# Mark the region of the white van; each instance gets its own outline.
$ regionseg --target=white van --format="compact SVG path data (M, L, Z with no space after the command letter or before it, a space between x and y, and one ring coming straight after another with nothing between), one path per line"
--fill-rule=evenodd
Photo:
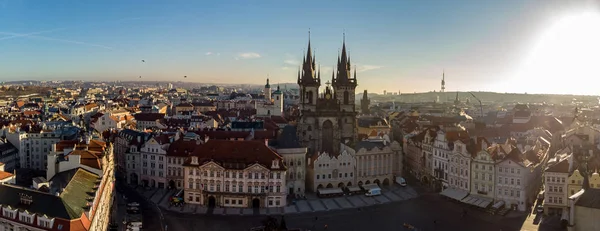
M400 186L404 187L408 185L407 184L406 180L402 177L396 177L396 184L397 182Z
M379 188L370 188L365 194L365 196L374 196L381 195L381 189Z

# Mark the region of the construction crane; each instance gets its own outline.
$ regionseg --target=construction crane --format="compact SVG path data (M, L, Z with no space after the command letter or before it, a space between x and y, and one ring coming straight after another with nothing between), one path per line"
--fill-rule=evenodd
M480 113L481 117L484 117L483 113L482 102L482 101L475 96L472 92L468 92L479 102L480 106Z

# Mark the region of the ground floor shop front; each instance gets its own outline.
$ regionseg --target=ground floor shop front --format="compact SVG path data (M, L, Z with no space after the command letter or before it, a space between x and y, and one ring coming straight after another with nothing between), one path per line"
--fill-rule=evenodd
M186 203L193 204L197 204L208 207L221 207L244 208L254 208L277 207L282 207L286 205L286 199L285 195L252 194L240 193L222 193L200 192L190 191L192 192L186 192Z

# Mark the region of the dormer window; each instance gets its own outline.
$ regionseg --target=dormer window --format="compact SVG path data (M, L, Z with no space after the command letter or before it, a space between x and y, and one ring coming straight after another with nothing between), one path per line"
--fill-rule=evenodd
M197 166L198 162L198 157L194 156L193 158L192 156L192 161L191 162L192 164L196 164Z

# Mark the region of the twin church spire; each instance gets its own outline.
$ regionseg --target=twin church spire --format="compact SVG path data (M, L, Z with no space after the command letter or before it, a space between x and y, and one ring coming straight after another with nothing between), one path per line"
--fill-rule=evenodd
M334 86L341 86L345 85L356 86L356 67L354 70L354 77L351 76L351 66L350 59L348 55L346 50L345 39L345 32L344 36L342 48L342 52L341 57L338 53L338 60L336 68L334 68L332 75L331 84ZM311 47L310 34L309 30L308 49L306 55L303 59L303 63L301 68L298 72L298 84L307 85L313 85L320 86L321 82L320 71L316 69L316 59Z

